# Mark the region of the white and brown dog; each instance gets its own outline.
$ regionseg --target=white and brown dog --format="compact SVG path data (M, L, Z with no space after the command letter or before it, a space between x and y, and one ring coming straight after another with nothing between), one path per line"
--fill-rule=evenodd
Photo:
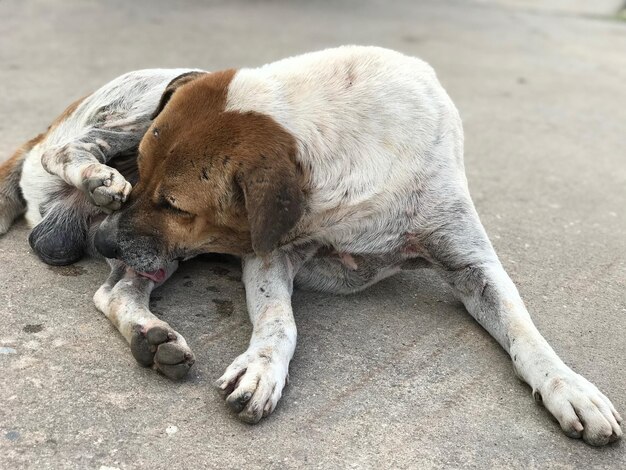
M296 328L290 302L293 285L339 293L354 293L405 268L432 267L449 283L470 313L510 354L516 373L532 387L533 395L555 416L566 434L600 446L621 437L620 417L606 395L563 363L534 326L516 288L498 260L471 201L463 168L463 130L455 107L426 62L393 51L371 47L342 47L290 58L255 69L228 70L214 73L186 70L140 71L123 76L68 109L46 134L31 141L0 170L0 229L6 230L15 216L27 209L27 219L35 225L29 241L35 250L47 263L71 263L94 245L112 263L112 275L93 297L96 304L128 340L136 360L175 379L186 375L194 356L182 336L148 310L149 292L175 270L179 260L210 251L241 255L249 313L254 329L248 349L234 361L217 383L227 402L245 421L256 422L273 411L284 388L296 342ZM131 175L136 154L139 178L133 190L123 175ZM105 164L116 161L121 173ZM103 221L102 209L114 212Z

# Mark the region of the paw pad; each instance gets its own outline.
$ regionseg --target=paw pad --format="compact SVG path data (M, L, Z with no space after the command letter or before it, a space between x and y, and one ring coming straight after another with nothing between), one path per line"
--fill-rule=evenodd
M195 361L194 355L183 338L166 324L145 325L136 327L131 340L131 350L138 363L146 368L151 366L169 378L175 380L183 379L187 374Z

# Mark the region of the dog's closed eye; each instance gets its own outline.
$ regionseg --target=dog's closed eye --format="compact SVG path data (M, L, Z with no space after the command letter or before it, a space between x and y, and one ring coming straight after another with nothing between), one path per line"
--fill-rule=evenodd
M161 195L157 204L158 207L162 209L167 210L180 215L190 217L195 215L174 205L176 202L175 198Z

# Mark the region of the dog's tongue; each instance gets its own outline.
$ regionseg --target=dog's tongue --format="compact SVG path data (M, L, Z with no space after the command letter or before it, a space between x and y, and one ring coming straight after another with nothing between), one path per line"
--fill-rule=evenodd
M147 272L140 272L136 271L139 275L147 278L152 280L157 283L158 283L164 280L166 274L165 270L161 268L161 269L155 271Z

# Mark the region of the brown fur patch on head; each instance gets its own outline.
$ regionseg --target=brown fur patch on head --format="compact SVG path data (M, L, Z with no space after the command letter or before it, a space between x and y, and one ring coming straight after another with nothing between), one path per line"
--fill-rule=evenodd
M171 98L173 94L178 88L187 83L195 79L199 76L204 74L207 72L193 71L182 74L170 81L170 82L166 87L161 97L158 105L151 118L153 121L164 108Z
M234 69L201 75L176 88L142 140L139 149L139 163L140 179L131 196L128 217L133 230L146 233L160 233L167 252L222 252L240 255L254 250L258 254L266 254L277 247L301 217L304 204L302 175L296 161L296 142L292 135L269 116L253 112L225 111L228 87L235 73Z

